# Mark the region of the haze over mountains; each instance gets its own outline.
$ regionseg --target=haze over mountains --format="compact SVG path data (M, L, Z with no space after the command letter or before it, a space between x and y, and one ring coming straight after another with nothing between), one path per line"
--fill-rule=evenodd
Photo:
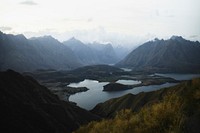
M89 44L85 44L78 40L73 37L74 38L72 38L68 40L63 42L63 44L69 47L77 56L81 61L82 64L92 65L97 64L113 64L119 61L115 52L114 49L111 44L101 44L97 43Z
M134 70L139 70L157 72L174 72L191 73L200 72L200 44L198 41L194 42L192 41L186 40L179 36L173 36L167 40L163 40L156 39L152 41L147 42L135 49L129 54L122 49L124 48L113 48L111 44L106 44L94 43L86 44L74 38L74 37L62 43L50 36L36 37L31 38L27 39L22 35L17 35L5 34L0 31L0 70L12 69L20 72L27 71L33 71L39 69L71 70L80 67L88 65L105 64L117 64L114 66L121 67L130 68ZM124 59L121 58L127 54L128 54Z
M79 60L75 55L69 48L50 36L46 36L37 38L27 39L22 35L12 35L8 34L8 35L1 32L0 33L0 70L12 69L18 71L32 71L38 69L71 69L76 68L81 66L81 64Z
M159 126L159 131L170 131L172 126L175 132L178 130L182 131L183 127L187 128L186 132L199 132L199 98L200 100L199 85L200 79L189 81L175 87L167 88L159 91L144 93L140 93L136 95L128 94L119 98L112 99L98 104L91 111L87 111L79 107L70 101L69 97L73 94L81 92L86 94L87 92L82 92L81 87L77 88L67 86L71 83L80 82L86 79L92 79L96 82L108 82L118 86L113 87L116 91L120 90L120 92L127 89L127 85L116 83L116 81L121 79L132 80L140 80L140 87L148 85L161 84L176 80L166 77L149 75L156 72L191 73L200 73L200 44L198 41L194 42L186 40L179 36L173 36L167 40L161 40L157 39L145 43L132 51L123 60L119 61L119 55L124 56L122 52L123 48L117 50L110 44L105 44L95 43L85 44L77 39L73 38L62 43L50 36L36 37L28 39L21 35L13 35L0 32L0 99L2 119L0 119L3 126L2 131L11 132L17 131L24 132L47 132L58 133L71 132L93 120L99 120L103 118L115 118L108 121L116 120L117 124L107 124L107 132L119 129L111 127L119 124L120 129L124 127L137 124L130 124L126 122L119 122L115 116L120 110L127 109L135 112L139 116L143 116L143 110L153 109L152 112L146 111L145 115L148 119L145 118L147 126L138 126L141 131L146 127L145 131L156 132ZM170 95L174 93L175 98L179 97L185 99L184 103L180 100L174 102L173 97L166 100L164 96ZM145 122L137 116L131 115L134 120L139 120L138 125L141 125ZM96 122L92 123L98 127L96 132L102 132L101 124ZM79 129L85 132L90 130L87 126ZM178 121L184 119L183 123L177 124L177 109L178 111ZM39 82L48 87L48 89L40 84L30 76L36 78ZM133 71L126 71L120 67L127 68L131 68ZM95 89L95 85L91 88L84 88L89 91ZM54 70L42 70L34 71L38 69L56 69ZM129 89L134 89L137 85L132 85ZM126 121L127 115L121 117ZM22 75L14 71L24 72ZM183 104L184 106L180 108L178 104ZM107 122L107 120L103 120L99 123ZM117 89L120 85L124 86L119 89ZM91 99L90 94L86 97ZM58 71L60 70L70 70L68 71ZM156 113L153 117L150 115ZM4 71L7 69L14 69L10 70ZM152 123L156 125L152 127ZM96 95L92 94L97 99ZM60 96L59 99L56 95ZM150 128L148 127L150 122Z
M85 65L102 64L113 64L119 61L115 52L111 44L103 45L105 44L97 44L93 45L93 44L87 45L78 40L74 38L71 39L62 43L50 36L36 37L31 38L27 39L22 35L17 35L5 34L0 31L0 70L12 69L20 72L25 71L33 71L39 69L48 69L65 70L69 70L80 67Z
M180 36L172 36L170 39L166 40L161 40L155 39L154 41L150 41L145 43L134 50L128 55L123 60L116 64L116 66L121 67L127 67L131 68L135 70L145 70L149 71L166 72L181 72L185 73L190 72L200 72L200 44L198 41L194 42L192 41L186 40Z

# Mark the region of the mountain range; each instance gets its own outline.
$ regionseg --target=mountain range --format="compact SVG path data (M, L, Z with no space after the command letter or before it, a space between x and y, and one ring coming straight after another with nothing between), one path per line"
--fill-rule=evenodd
M152 71L161 72L174 72L191 73L200 72L200 44L197 40L196 42L190 41L185 39L180 36L172 36L170 39L166 40L161 39L163 40L156 39L152 41L147 42L135 49L123 59L123 60L116 64L116 66L121 67L126 67L131 68L134 70Z
M25 71L33 71L37 69L58 69L56 70L62 69L67 70L75 68L82 66L82 65L71 49L61 43L57 40L50 36L39 37L37 38L26 39L24 35L17 35L5 34L1 32L0 33L0 70L12 69L20 72Z
M72 38L68 40L63 42L63 44L69 47L77 56L81 61L81 63L86 65L103 64L114 64L118 62L120 60L117 57L117 56L114 49L111 44L107 43L109 44L91 43L93 44L85 44L82 42L78 40L73 37L74 38Z
M137 71L159 72L166 73L200 73L200 44L197 40L196 42L187 40L179 36L172 36L169 40L157 39L149 41L141 45L128 54L125 58L120 61L119 55L124 56L122 47L121 54L119 49L115 48L109 43L105 44L95 43L97 42L86 44L74 38L74 37L62 43L50 36L35 37L28 39L22 34L17 35L7 34L0 32L0 71L11 69L21 72L28 71L33 71L39 69L71 70L80 67L89 65L104 64L114 64L118 67L130 68Z
M103 44L97 43L89 44L85 44L78 40L74 38L72 38L62 43L57 40L51 36L33 37L28 39L22 34L17 35L7 34L0 32L0 69L1 71L9 69L15 70L19 72L30 71L34 71L40 69L44 69L67 70L71 70L79 67L88 65L105 64L114 64L119 61L115 51L111 44Z

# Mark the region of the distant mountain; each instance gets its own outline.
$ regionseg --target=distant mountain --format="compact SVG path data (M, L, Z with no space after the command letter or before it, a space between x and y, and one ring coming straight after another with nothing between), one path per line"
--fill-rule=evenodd
M23 76L11 70L4 72L0 72L0 105L1 109L0 111L1 115L0 120L1 126L0 131L6 133L18 132L23 133L27 132L28 133L69 133L78 128L80 125L85 124L93 120L98 120L99 118L98 116L94 115L87 111L71 103L66 102L59 100L57 96L53 94L45 87L41 85L35 80L31 77L27 76Z
M77 56L82 62L82 63L86 65L103 64L113 64L117 62L118 60L117 56L111 44L101 44L99 43L85 44L78 40L73 37L74 38L72 38L62 43L69 47L71 48L71 49Z
M145 70L149 71L166 72L181 72L185 73L190 72L200 72L200 44L198 41L194 42L187 40L183 39L182 37L176 36L172 36L170 39L166 40L161 40L155 39L154 41L150 41L145 43L134 50L128 55L123 60L116 64L116 66L121 67L127 67L132 68L136 70Z
M92 48L93 48L98 57L103 64L113 64L117 62L118 60L119 62L119 60L112 45L110 43L104 44L102 44L95 42L91 44L87 44Z
M132 48L129 48L121 46L116 46L115 45L114 50L116 54L118 59L121 60L125 58L132 50Z
M94 50L85 44L78 40L73 37L74 38L72 38L68 40L63 42L63 44L69 47L73 51L83 64L88 65L96 64L100 63L100 61Z
M49 64L50 67L54 69L73 69L81 66L80 61L75 55L73 51L71 51L71 49L61 43L57 40L50 36L43 36L45 37L32 38L30 39L32 44L35 48L36 49L40 52L42 58L48 62L45 63Z
M32 71L38 69L64 69L66 70L76 68L80 66L81 66L81 64L79 60L75 55L69 48L50 36L46 36L42 37L27 39L22 35L17 35L5 34L1 32L0 33L0 70L12 69L20 72L25 71Z

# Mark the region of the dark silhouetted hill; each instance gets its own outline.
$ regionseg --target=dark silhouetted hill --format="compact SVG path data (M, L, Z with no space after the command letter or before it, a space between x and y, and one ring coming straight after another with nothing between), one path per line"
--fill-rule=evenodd
M30 77L23 76L18 73L11 70L4 72L0 72L0 108L1 106L0 113L0 131L6 133L12 133L16 132L23 133L67 133L71 132L79 127L80 125L85 124L92 120L98 120L98 117L85 110L80 108L73 104L59 100L57 96L53 94L45 87L37 83L37 81Z

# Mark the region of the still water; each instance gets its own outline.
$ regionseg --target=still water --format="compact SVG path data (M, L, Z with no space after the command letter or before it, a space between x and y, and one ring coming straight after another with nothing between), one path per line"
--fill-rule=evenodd
M69 86L74 87L87 87L89 90L85 92L76 93L76 94L70 96L69 99L69 100L77 103L77 105L88 110L92 109L96 104L103 102L109 99L119 97L128 93L137 94L141 92L146 92L158 90L165 87L168 87L176 85L176 83L167 83L160 85L152 85L146 86L136 87L132 89L122 91L110 92L105 92L101 90L103 90L103 86L109 83L110 82L99 82L95 80L93 80L85 79L84 81L77 83L73 83L69 84ZM169 77L173 78L177 80L188 80L196 77L200 77L200 74L160 74L156 73L155 75L161 75L159 76ZM136 84L140 83L140 81L134 80L119 80L116 82L123 84L129 85L130 84Z
M200 77L200 74L172 74L174 73L165 74L155 73L154 75L162 76L166 77L170 77L177 80L189 80L193 78Z
M126 85L131 85L140 84L141 82L142 81L132 80L117 80L116 83L118 83Z
M76 94L70 96L69 99L69 100L77 103L77 105L88 110L90 110L97 104L105 101L109 99L119 97L128 93L137 94L141 92L147 92L157 90L161 88L167 87L175 85L175 83L168 83L160 85L154 85L137 87L129 90L120 91L112 92L106 92L102 91L104 85L108 84L108 82L99 82L95 80L93 80L85 79L84 81L77 83L72 83L67 86L76 87L87 87L89 90L85 92L76 93ZM136 82L141 82L139 81L138 81Z

